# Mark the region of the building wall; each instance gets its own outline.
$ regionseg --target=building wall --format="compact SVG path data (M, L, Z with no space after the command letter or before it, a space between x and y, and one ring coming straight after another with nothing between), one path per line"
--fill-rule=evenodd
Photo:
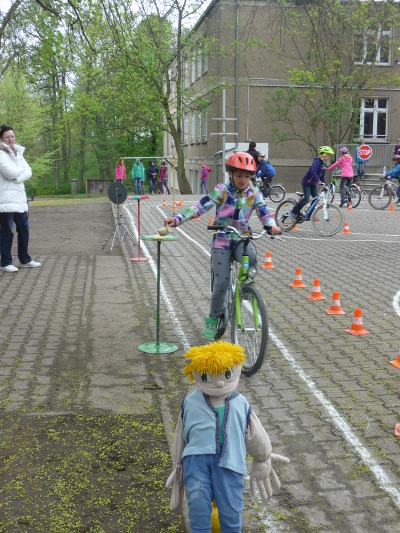
M272 140L272 130L276 125L269 120L266 99L267 91L290 85L288 78L288 67L299 67L295 48L292 42L277 30L280 20L280 11L273 3L262 0L256 3L248 1L240 2L239 13L239 42L244 43L254 36L267 41L279 36L279 43L274 54L261 47L251 47L244 53L239 53L238 100L238 137L229 134L235 132L235 122L229 119L225 123L227 143L235 142L236 138L241 143L252 141L269 144L269 159L278 171L274 183L282 182L290 192L298 189L300 181L315 155L302 141L288 141L279 144ZM205 35L208 39L217 41L208 57L208 71L195 81L192 87L210 101L207 112L207 139L191 139L190 132L188 142L184 147L186 167L190 181L197 187L196 172L200 172L202 161L206 162L213 170L210 177L210 186L223 179L221 162L222 140L221 134L223 127L222 121L213 119L223 117L222 84L226 86L226 98L225 115L227 119L235 118L236 113L235 96L235 48L233 44L236 38L236 0L217 0L211 7L194 31L199 35ZM400 104L400 91L398 87L378 88L365 93L366 98L388 99L388 136L384 142L395 143L400 134L398 123ZM396 61L395 49L390 66L375 68L400 73L400 66ZM317 132L317 145L327 144L327 132L321 127ZM296 122L299 130L305 127L304 111L297 109ZM171 153L174 147L165 145L166 153ZM216 87L215 91L209 91L210 86ZM217 176L214 170L216 164Z

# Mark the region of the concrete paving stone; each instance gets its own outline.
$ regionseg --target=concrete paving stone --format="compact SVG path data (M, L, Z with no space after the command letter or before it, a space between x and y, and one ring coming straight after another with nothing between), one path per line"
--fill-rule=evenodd
M304 505L300 505L296 507L297 511L301 514L301 518L296 518L295 522L300 522L299 526L295 527L301 531L301 528L306 528L306 531L318 531L318 529L322 530L326 529L330 529L337 532L340 531L335 527L335 523L327 517L325 512L322 510L315 509L315 505L306 506Z

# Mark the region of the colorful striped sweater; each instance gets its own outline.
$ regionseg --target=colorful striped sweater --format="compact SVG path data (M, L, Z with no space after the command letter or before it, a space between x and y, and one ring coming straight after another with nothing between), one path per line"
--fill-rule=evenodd
M217 184L215 188L210 194L205 196L198 202L174 217L177 226L207 212L214 207L216 207L216 215L214 219L214 224L228 225L233 227L238 230L240 234L247 234L251 233L251 229L249 225L249 220L252 213L255 210L263 226L275 226L275 220L264 203L262 194L255 186L254 190L248 186L244 191L238 191L232 184ZM234 233L228 234L221 232L217 232L213 237L211 245L212 248L226 249L232 249L238 237Z

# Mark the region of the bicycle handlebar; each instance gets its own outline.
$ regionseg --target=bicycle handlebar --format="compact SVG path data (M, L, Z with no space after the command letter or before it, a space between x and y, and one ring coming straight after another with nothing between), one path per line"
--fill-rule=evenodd
M272 239L278 238L284 242L281 238L273 234L270 228L264 230L257 235L251 234L253 235L243 235L238 232L236 228L230 226L216 225L210 225L212 226L207 226L207 230L223 231L226 233L234 233L242 240L246 239L257 240L261 238L262 236L267 235Z

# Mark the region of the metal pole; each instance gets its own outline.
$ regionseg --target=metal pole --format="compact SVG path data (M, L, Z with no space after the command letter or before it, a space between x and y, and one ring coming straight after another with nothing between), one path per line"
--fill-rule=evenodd
M222 183L225 183L225 134L226 130L225 125L225 110L226 100L225 102L226 94L226 90L224 87L223 92L223 126L222 147Z
M160 320L160 273L161 267L160 267L161 245L161 241L157 241L157 319L156 342L157 352L158 354L159 344L159 340Z

